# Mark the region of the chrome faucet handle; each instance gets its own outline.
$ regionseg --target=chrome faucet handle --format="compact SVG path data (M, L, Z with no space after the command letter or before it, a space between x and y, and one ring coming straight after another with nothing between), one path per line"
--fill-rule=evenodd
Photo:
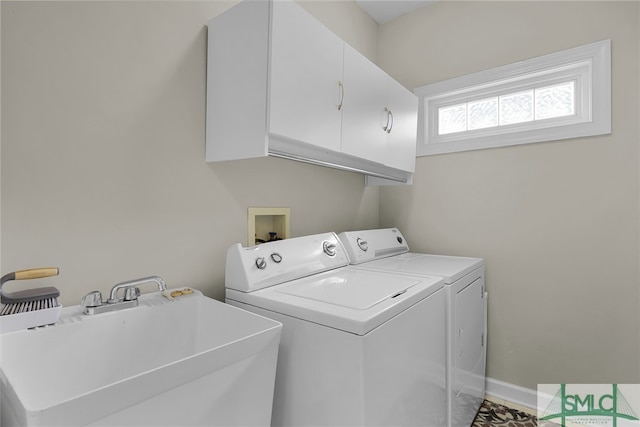
M92 291L83 296L83 297L81 301L81 306L86 308L87 307L97 307L102 305L102 295L100 291Z
M137 300L141 293L139 288L137 287L129 287L125 289L125 292L123 301L128 301Z

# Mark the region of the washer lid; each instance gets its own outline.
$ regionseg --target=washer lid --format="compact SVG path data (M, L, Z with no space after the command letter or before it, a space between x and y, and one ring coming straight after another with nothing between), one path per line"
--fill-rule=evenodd
M241 302L279 313L362 336L443 287L443 280L439 277L402 276L386 272L370 271L347 266L249 293L245 293L227 288L227 299Z
M276 292L333 305L359 310L367 310L387 299L404 292L409 288L421 282L413 278L399 277L391 281L386 275L367 274L363 277L361 273L350 270L333 274L329 273L316 278L312 278L308 281L281 286Z

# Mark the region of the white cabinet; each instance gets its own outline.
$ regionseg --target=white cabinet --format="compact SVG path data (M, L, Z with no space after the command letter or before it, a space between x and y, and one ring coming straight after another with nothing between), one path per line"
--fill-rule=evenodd
M327 28L317 23L314 18L294 3L286 1L274 1L271 33L270 80L268 132L274 135L278 135L340 152L341 136L341 112L338 108L343 70L343 58L344 42ZM300 37L291 36L302 33L306 36Z
M349 46L345 48L344 63L345 97L344 102L342 143L341 148L343 152L379 163L385 163L386 140L387 134L382 128L388 117L385 111L387 97L384 88L387 76L383 71L371 64L369 60Z
M344 100L341 148L343 152L400 169L413 172L415 165L417 118L417 97L373 64L368 59L347 44L344 54L344 84L348 91Z
M417 125L417 118L418 100L416 96L399 83L390 77L387 79L388 95L388 107L391 113L391 127L387 130L388 134L387 142L388 146L387 153L387 161L389 165L404 170L415 172Z
M417 128L417 98L301 8L295 1L244 1L208 22L206 161L213 162L273 155L358 172L375 178L376 183L410 182L415 167L415 147Z

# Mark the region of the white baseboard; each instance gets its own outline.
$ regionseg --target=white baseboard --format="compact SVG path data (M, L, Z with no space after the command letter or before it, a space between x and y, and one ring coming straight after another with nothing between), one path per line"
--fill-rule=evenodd
M537 409L537 391L487 377L486 380L486 388L485 393L494 397L518 404L533 410Z

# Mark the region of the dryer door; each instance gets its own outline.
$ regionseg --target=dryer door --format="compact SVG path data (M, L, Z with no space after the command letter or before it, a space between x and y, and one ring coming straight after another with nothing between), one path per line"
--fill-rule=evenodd
M464 408L478 408L483 398L484 392L485 368L484 349L485 345L484 328L485 324L484 301L484 278L480 277L458 293L455 298L454 361L453 372L452 403L451 426L468 426L472 423L476 410L470 411Z

